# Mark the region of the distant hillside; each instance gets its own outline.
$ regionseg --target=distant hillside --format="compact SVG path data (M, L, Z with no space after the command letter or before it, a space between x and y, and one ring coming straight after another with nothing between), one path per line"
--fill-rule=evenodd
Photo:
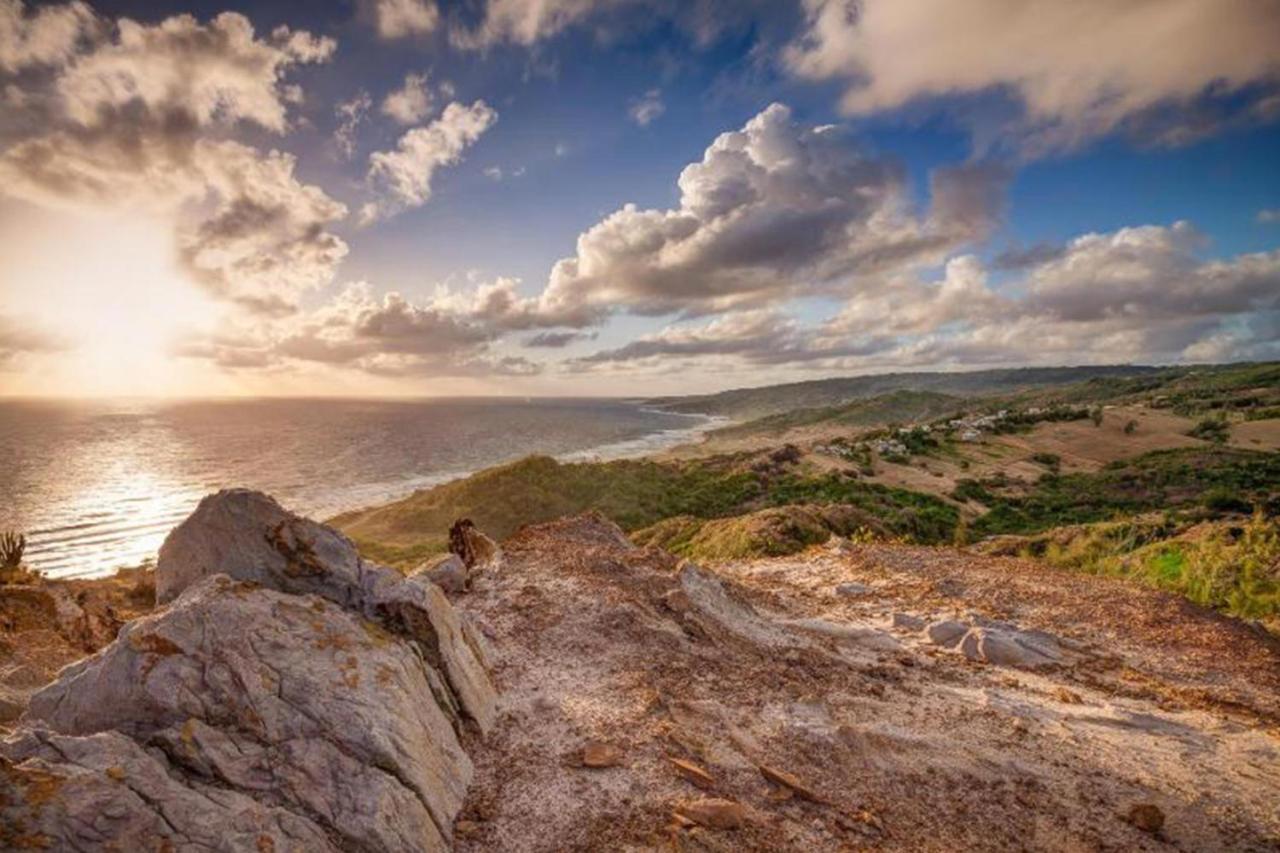
M842 426L861 427L928 421L964 408L966 398L930 391L899 390L834 406L801 409L774 414L715 430L711 434L711 439L729 439L750 436L777 436L795 428L822 423Z
M1096 378L1138 377L1170 371L1185 370L1136 365L1093 366L1004 369L948 373L938 372L898 373L835 378L753 388L736 389L709 395L658 398L648 401L653 405L675 412L712 414L739 419L758 418L799 409L838 406L851 401L899 391L926 391L963 396L1002 394L1046 386L1070 384Z

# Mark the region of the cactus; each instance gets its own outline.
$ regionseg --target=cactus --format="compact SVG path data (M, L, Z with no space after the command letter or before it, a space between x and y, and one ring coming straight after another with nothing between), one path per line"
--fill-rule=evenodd
M10 531L0 534L0 567L8 571L20 567L26 544L25 535Z

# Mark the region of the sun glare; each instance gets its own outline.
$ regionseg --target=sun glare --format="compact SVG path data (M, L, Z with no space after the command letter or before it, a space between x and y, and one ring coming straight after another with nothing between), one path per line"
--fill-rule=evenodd
M20 315L38 318L66 349L37 372L21 377L15 392L30 394L60 393L81 396L121 396L187 393L200 368L174 356L171 351L182 335L210 323L214 305L179 269L175 261L171 224L162 221L67 217L33 227L23 250L5 263L21 286L5 296L9 306Z

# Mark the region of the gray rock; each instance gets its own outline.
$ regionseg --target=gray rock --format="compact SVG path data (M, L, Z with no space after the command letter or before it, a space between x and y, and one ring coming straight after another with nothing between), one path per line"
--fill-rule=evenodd
M837 595L848 597L855 597L869 594L874 591L872 587L861 583L853 582L840 583L834 588Z
M970 626L966 623L954 620L942 620L929 624L925 629L926 638L933 644L948 647L954 647L968 631Z
M902 612L894 612L891 616L889 622L889 627L893 629L913 632L917 632L925 628L926 622L923 618L915 615Z
M462 620L435 584L407 581L398 571L363 560L352 542L339 531L289 512L264 493L232 488L204 498L192 515L170 533L161 547L156 569L157 601L168 602L205 576L221 574L287 593L317 595L381 623L385 628L416 641L426 659L439 670L445 681L444 692L452 695L459 710L488 732L496 715L496 695L486 669L462 628Z
M449 554L424 563L411 573L410 577L423 575L447 593L452 594L459 594L465 592L469 585L469 575L467 567L459 556L453 554Z
M968 658L998 665L1025 668L1033 668L1059 663L1062 658L1061 650L1051 636L1040 632L1026 632L983 627L974 627L965 634L958 645L958 650Z
M119 845L148 833L183 846L215 838L224 849L218 826L279 840L278 848L328 849L333 846L389 850L444 850L473 769L454 732L447 686L416 644L397 637L378 624L318 596L287 594L213 575L190 588L168 608L128 625L110 647L62 672L57 681L32 697L20 731L0 748L17 773L57 778L54 808L40 808L21 790L5 798L10 819L22 819L68 847ZM106 781L85 775L117 767Z

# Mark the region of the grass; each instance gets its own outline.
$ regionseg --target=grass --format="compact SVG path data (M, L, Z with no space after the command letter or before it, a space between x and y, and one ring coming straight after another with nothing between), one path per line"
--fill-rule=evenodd
M855 536L861 539L883 538L885 533L878 521L853 507L837 505L794 505L764 509L738 516L710 520L684 516L668 519L633 533L632 538L637 544L661 547L680 555L699 560L719 560L788 555L824 542L832 535Z
M1026 543L1027 555L1041 558L1054 565L1091 573L1125 577L1180 594L1197 603L1241 618L1258 619L1273 630L1280 629L1280 521L1257 512L1245 523L1218 522L1206 525L1176 525L1165 519L1133 519L1053 531Z
M444 549L446 532L454 520L467 516L492 537L506 537L522 524L540 522L589 510L600 511L630 532L679 516L710 520L798 504L837 505L853 508L894 536L921 542L943 542L951 539L958 516L957 509L936 497L857 480L838 474L809 475L796 469L759 468L743 455L731 455L690 462L659 462L648 460L564 463L542 456L530 457L422 492L383 507L341 515L330 522L351 536L369 557L401 567Z

